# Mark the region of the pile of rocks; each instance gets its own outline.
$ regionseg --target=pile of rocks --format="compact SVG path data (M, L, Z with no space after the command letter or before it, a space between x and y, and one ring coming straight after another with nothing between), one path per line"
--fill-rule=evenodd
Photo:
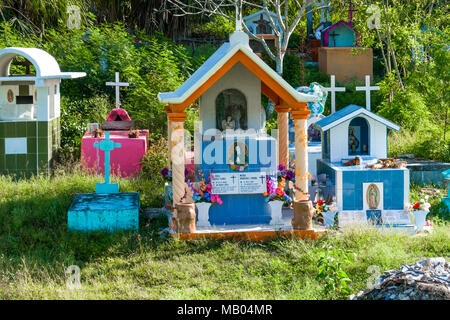
M427 259L422 261L407 265L403 265L400 269L387 271L370 286L356 295L351 295L348 299L355 300L450 300L450 262L440 257Z

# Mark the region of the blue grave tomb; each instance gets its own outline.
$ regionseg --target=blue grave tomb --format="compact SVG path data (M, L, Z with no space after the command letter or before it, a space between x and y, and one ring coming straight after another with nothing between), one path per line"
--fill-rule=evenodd
M354 105L350 105L317 122L316 126L322 131L322 159L317 160L317 174L326 176L326 182L319 186L324 199L331 199L335 202L339 213L340 225L359 221L364 224L371 223L377 226L392 226L410 231L414 231L408 210L409 200L409 170L405 167L394 167L374 169L372 165L378 162L378 160L387 158L388 129L399 131L399 126L362 107ZM361 164L353 165L343 165L357 156Z
M118 184L110 183L110 152L121 147L120 143L116 143L110 139L110 133L105 131L105 138L99 142L94 143L94 146L105 152L105 183L96 183L96 193L91 193L77 194L68 211L68 228L72 231L92 231L101 230L105 231L132 230L138 230L139 226L139 216L140 202L139 193L120 193Z

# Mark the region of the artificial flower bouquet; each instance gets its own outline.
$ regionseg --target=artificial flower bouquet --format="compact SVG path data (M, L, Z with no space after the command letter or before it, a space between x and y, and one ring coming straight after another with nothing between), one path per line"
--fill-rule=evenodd
M197 186L189 181L187 183L189 187L192 191L193 193L192 198L194 202L199 203L203 202L222 205L223 203L219 195L215 195L211 193L212 189L212 186L210 181L206 183L204 178L202 178L200 182L199 181L198 186Z
M279 200L286 204L291 204L292 200L292 198L287 195L284 190L285 186L285 182L284 178L281 178L281 181L277 183L271 177L267 176L266 181L267 188L267 192L263 193L266 202Z
M423 211L428 213L431 206L430 203L428 203L429 196L428 195L423 199L413 205L412 206L411 208L413 212L419 211Z
M278 167L278 171L277 175L278 181L282 181L280 180L283 179L286 181L293 181L295 178L295 174L293 170L291 170L287 169L284 165L280 164Z
M322 213L326 213L326 212L330 211L330 209L327 205L323 200L318 200L315 207L316 211L316 215L318 215Z

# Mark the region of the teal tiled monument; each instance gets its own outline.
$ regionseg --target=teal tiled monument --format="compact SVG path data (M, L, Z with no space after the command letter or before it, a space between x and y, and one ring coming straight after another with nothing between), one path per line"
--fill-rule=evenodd
M77 194L68 212L68 228L72 231L91 231L102 230L107 231L130 230L138 230L139 226L139 212L140 204L139 193L119 193L119 184L110 184L110 151L121 147L121 145L110 140L110 133L106 131L104 140L94 144L94 146L105 152L105 183L96 183L96 193L81 194Z

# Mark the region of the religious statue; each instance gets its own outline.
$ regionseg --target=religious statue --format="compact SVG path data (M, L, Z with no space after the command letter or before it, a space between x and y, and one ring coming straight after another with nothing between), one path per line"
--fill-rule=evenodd
M245 164L245 156L241 150L241 147L237 144L235 144L235 151L234 156L235 154L234 164L241 165Z
M235 121L235 129L239 129L240 127L241 111L240 112L241 106L239 105L234 105L232 108L232 116Z
M367 190L367 203L370 209L373 210L377 209L379 204L379 191L378 187L374 184L370 184Z
M14 94L12 90L10 88L7 93L7 100L10 104L11 103L14 101Z
M359 142L358 138L354 135L354 128L350 127L349 130L349 147L352 152L352 153L356 153L357 150L359 146Z
M231 116L229 114L226 119L222 120L222 130L234 130L235 128L235 122Z

